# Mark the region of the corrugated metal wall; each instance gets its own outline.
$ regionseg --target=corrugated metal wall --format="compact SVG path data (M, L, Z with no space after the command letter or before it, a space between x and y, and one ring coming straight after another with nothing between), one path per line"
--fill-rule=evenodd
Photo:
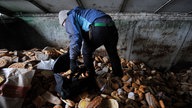
M114 15L113 16L116 21L116 24L119 30L120 38L119 44L119 48L121 53L120 55L122 55L129 60L133 60L138 59L144 61L149 65L157 68L166 70L167 69L174 65L178 62L183 61L191 61L191 55L190 50L191 52L192 30L192 21L191 16L183 15L168 15L164 14L162 15L152 14L148 14L142 13L144 14L130 14L124 15L120 14Z

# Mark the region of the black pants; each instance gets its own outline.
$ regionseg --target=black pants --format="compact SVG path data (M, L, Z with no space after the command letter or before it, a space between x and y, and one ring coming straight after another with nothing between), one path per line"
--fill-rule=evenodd
M107 52L112 66L113 74L120 76L122 76L122 70L120 62L120 59L117 52L117 51L118 33L116 28L115 25L113 26L97 27L91 26L90 30L90 35L91 35L89 39L84 39L83 47L83 51L84 63L87 68L88 72L91 72L88 74L94 74L95 72L93 64L93 58L92 56L95 50L99 47L103 45L104 45L105 48ZM85 34L88 35L88 34L89 33Z

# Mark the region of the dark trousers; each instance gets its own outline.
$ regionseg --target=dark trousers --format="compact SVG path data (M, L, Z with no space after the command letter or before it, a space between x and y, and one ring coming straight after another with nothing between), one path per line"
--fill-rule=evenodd
M120 62L120 59L117 52L117 51L118 33L116 28L114 24L114 26L110 26L100 27L91 26L90 29L91 30L89 34L89 38L85 39L87 38L84 39L83 47L83 51L84 63L88 70L89 74L93 74L95 73L93 63L93 56L92 56L95 50L103 44L107 52L112 66L113 74L120 76L122 76L122 70ZM88 34L89 33L85 34L88 35Z

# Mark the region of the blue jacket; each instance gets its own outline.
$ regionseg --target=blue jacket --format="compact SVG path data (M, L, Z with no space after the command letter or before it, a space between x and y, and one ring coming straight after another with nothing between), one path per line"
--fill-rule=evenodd
M81 48L82 44L82 35L81 31L84 30L85 32L89 31L89 25L93 23L95 19L104 16L108 15L99 10L93 9L86 9L78 7L75 8L71 10L67 13L68 16L65 23L66 31L69 36L70 42L70 59L77 59L77 57L80 53Z

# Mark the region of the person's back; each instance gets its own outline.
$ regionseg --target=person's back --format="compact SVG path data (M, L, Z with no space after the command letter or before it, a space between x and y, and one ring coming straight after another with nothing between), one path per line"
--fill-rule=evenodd
M88 31L89 31L89 27L91 23L92 24L96 19L104 16L109 16L102 11L95 9L87 9L79 7L77 7L68 12L68 16L71 21L73 18L74 18L82 28L83 30Z
M86 68L89 75L90 76L94 76L95 74L95 70L93 64L93 53L96 49L102 45L104 45L107 52L112 65L113 73L118 76L122 76L123 74L121 66L119 57L117 51L118 33L114 22L110 16L103 12L99 10L93 9L86 9L78 7L76 7L67 13L68 16L65 23L66 31L68 34L70 41L70 68L72 72L76 72L78 67L76 63L77 58L80 54L82 48L83 60L84 58L84 64ZM83 47L82 47L82 43L83 43Z

